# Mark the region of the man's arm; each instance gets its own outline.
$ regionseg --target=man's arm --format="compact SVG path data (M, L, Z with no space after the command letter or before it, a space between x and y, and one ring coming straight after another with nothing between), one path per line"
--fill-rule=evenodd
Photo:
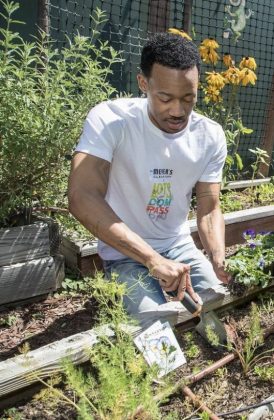
M220 189L220 184L216 183L198 182L196 185L197 211L197 223L199 235L203 245L208 255L218 278L226 284L228 281L228 276L224 269L225 253L225 226L223 216L220 207L219 199Z
M161 286L167 291L171 291L178 290L177 296L180 301L183 297L184 291L186 288L194 300L198 300L192 288L189 273L189 266L184 264L169 260L163 257L158 253L138 235L128 228L124 222L118 217L105 200L105 197L107 189L110 166L109 162L100 158L79 152L73 158L69 184L68 199L69 197L69 210L90 232L103 241L123 254L139 262L148 268L152 274L158 278Z

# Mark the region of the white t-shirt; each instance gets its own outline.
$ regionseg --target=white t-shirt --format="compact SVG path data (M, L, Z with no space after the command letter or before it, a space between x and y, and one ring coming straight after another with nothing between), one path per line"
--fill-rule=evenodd
M109 181L107 192L105 199L113 210L129 228L139 235L158 252L163 252L175 246L192 241L187 220L192 190L197 181L208 182L220 182L222 177L222 169L226 155L226 142L224 132L219 124L193 111L190 117L187 127L179 133L169 134L162 131L153 124L148 116L147 105L147 100L142 98L123 98L115 100L104 102L96 106L89 112L76 150L101 158L111 163ZM98 249L99 255L106 260L120 259L126 256L99 240Z

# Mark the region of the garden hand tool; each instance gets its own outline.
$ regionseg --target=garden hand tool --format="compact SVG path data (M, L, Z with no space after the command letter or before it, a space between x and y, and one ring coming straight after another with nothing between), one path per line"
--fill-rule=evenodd
M185 307L193 316L198 318L198 322L195 328L198 333L208 342L213 345L210 341L207 335L207 328L214 332L217 336L219 340L219 344L223 345L227 343L227 333L223 324L219 319L216 314L212 311L204 312L203 310L202 303L196 303L186 291L183 298L181 302ZM173 292L172 295L175 296L175 292Z

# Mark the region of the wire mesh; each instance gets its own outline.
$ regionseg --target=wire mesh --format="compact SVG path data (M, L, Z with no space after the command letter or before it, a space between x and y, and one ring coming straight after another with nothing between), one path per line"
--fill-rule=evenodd
M269 119L271 107L271 84L274 71L274 5L272 0L192 0L192 33L193 39L198 45L205 38L211 37L217 40L220 45L219 54L230 53L237 64L245 56L254 57L258 65L257 74L258 79L256 85L243 88L239 96L239 104L241 108L243 122L246 127L253 129L253 134L241 137L239 151L247 166L254 158L247 149L258 147L266 142L267 125L271 123ZM77 1L67 0L50 0L50 33L60 47L66 43L66 36L72 37L78 31L83 35L90 35L92 25L91 14L97 7L105 11L107 20L101 28L100 35L102 40L108 40L115 49L123 51L124 62L115 66L111 81L119 92L127 92L133 95L139 94L136 79L140 58L141 48L151 32L163 31L170 27L182 28L184 19L184 5L187 1L171 0L82 0ZM239 37L236 43L231 29L237 27L243 27L239 32ZM274 173L273 162L274 155L272 151L272 165L270 173ZM227 6L231 6L229 12Z

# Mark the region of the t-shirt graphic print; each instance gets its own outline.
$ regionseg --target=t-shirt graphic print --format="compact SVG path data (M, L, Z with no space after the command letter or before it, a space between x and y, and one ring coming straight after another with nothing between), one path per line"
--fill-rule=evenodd
M173 173L173 169L163 168L155 168L150 171L150 178L154 181L149 201L146 208L146 212L151 220L155 221L162 220L166 219L167 217L172 200L171 184L171 180Z

